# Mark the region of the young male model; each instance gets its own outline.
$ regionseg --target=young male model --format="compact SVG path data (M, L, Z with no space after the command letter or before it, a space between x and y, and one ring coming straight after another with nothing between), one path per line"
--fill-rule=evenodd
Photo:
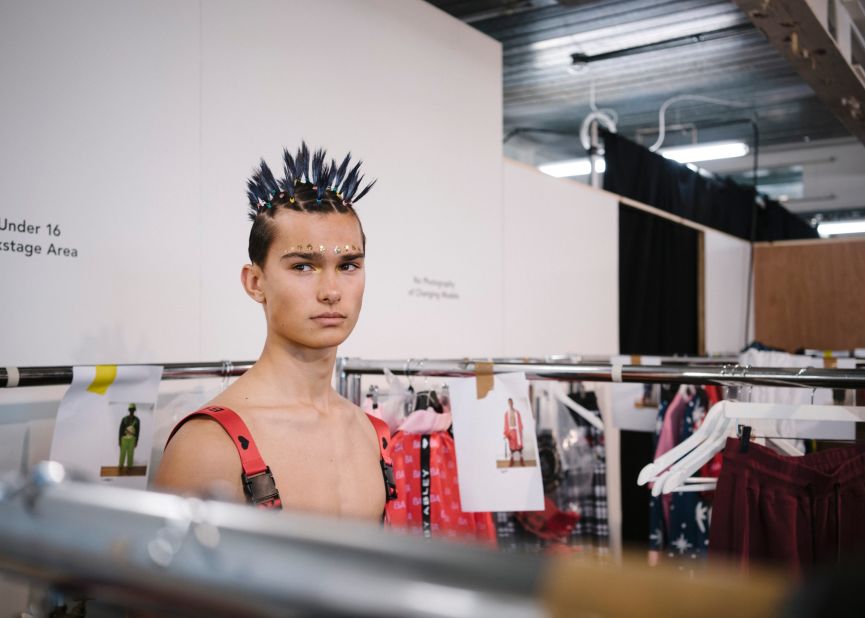
M381 519L389 487L386 468L387 438L360 409L337 394L331 385L338 346L348 337L357 322L361 308L365 281L364 261L365 237L353 204L367 192L373 183L358 193L362 179L358 163L349 170L350 154L339 166L319 149L311 158L305 143L294 157L284 151L285 178L277 180L264 162L247 184L252 224L249 241L250 263L242 267L241 282L249 297L262 306L268 330L262 354L254 366L200 411L176 428L167 446L156 479L157 486L174 492L200 494L216 491L235 499L265 506L372 520Z

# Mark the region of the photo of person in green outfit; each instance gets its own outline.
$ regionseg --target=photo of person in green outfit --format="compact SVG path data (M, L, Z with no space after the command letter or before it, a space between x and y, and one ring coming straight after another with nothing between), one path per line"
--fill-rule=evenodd
M135 414L137 408L135 403L130 403L128 407L128 414L121 419L119 430L119 445L120 449L119 468L125 467L130 468L133 466L135 446L137 446L140 432L140 420Z

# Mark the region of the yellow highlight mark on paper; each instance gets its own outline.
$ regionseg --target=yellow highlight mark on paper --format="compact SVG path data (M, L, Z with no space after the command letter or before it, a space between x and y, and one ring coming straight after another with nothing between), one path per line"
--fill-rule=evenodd
M94 380L86 390L93 393L101 395L105 395L108 389L115 380L117 373L117 365L97 365Z

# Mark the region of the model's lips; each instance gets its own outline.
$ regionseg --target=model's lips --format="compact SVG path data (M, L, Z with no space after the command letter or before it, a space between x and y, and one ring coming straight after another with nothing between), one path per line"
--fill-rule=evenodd
M317 315L313 316L313 319L344 319L347 317L340 313L334 312L328 312Z

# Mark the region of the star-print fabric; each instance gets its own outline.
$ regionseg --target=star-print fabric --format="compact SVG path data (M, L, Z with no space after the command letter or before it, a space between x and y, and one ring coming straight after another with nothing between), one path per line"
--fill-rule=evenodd
M496 530L491 513L466 513L461 510L458 483L458 473L453 437L445 431L419 435L400 431L392 436L391 453L398 498L387 503L387 519L390 526L396 529L429 537L474 540L496 545Z
M650 498L650 533L649 537L650 551L657 551L662 560L687 561L703 560L706 556L709 543L709 526L711 514L711 494L707 492L677 492L672 494ZM660 440L662 435L672 430L676 445L691 435L705 416L709 403L709 396L704 389L696 389L692 394L677 402L675 396L679 387L662 388L655 439ZM681 414L676 414L675 405L682 405ZM656 456L669 449L660 452L656 451Z

